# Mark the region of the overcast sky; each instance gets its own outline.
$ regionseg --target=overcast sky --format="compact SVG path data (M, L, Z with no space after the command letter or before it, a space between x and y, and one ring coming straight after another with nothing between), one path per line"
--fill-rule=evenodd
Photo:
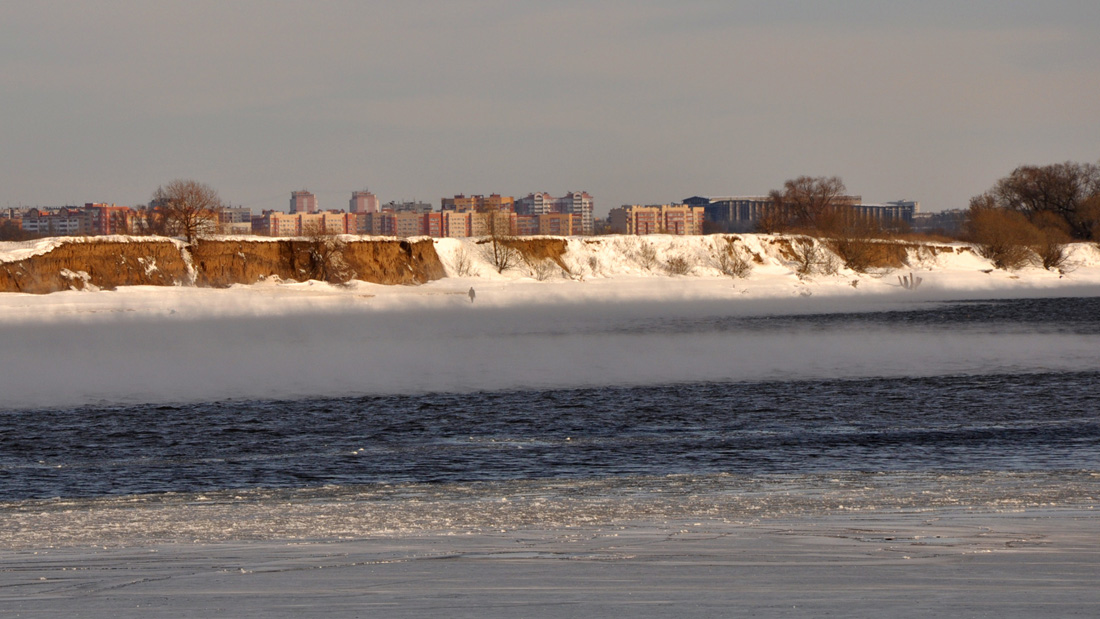
M752 1L710 0L589 1L551 0L138 2L10 0L0 3L0 206L145 202L157 186L180 176L207 182L233 203L259 209L286 209L290 190L311 189L325 208L346 208L350 191L368 187L384 201L416 198L433 202L456 193L591 192L601 215L619 204L670 202L694 195L749 195L764 193L799 175L837 175L866 200L919 199L925 211L959 207L1018 165L1100 160L1100 3L1095 0Z

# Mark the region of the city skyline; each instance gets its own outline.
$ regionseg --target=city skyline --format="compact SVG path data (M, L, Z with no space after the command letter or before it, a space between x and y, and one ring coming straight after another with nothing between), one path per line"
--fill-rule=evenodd
M487 0L439 3L189 3L88 2L76 7L24 2L0 6L0 139L0 208L90 203L145 204L157 186L176 178L194 178L217 189L225 201L254 210L285 209L289 192L308 187L323 208L341 208L350 193L368 186L383 202L469 194L587 191L596 197L596 216L624 204L671 203L693 195L761 195L796 176L841 176L849 190L875 202L915 199L928 211L958 208L1018 165L1100 159L1100 6L1087 2L931 2L893 7L863 0L834 3L604 2L509 2Z

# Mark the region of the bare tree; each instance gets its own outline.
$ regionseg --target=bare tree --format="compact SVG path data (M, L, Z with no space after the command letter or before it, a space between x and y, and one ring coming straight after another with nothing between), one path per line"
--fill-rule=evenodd
M1023 213L1039 227L1045 229L1050 227L1050 217L1059 218L1064 224L1065 231L1074 238L1100 240L1096 235L1100 230L1100 170L1100 164L1067 162L1042 166L1020 166L1009 175L999 180L987 194L994 206ZM1036 221L1035 217L1047 217L1046 221Z
M336 284L345 284L355 277L356 273L346 260L345 253L348 244L336 233L320 225L310 224L302 231L307 241L307 248L308 254L307 261L310 278Z
M783 190L774 190L769 193L770 206L762 219L761 231L778 232L795 229L806 231L829 231L835 229L842 220L850 215L846 209L852 205L851 199L845 195L846 189L842 180L838 177L816 177L802 176L785 182Z
M157 218L162 219L165 229L168 233L184 236L188 244L201 235L217 229L218 221L218 212L224 205L216 191L208 185L189 179L176 179L163 186L157 188L149 205L157 214Z
M483 211L483 215L486 219L488 238L480 242L483 256L499 273L518 267L524 260L523 254L514 246L509 214L497 211Z

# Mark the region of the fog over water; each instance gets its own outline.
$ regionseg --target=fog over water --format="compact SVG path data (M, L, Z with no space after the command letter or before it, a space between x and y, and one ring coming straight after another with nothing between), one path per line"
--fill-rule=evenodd
M385 308L334 304L321 311L223 310L92 311L40 320L0 322L0 391L8 408L71 406L80 404L204 401L232 398L282 398L621 385L648 385L703 381L739 381L1060 371L1100 367L1100 336L1095 322L1096 298L1079 298L1078 323L1066 317L1018 321L990 310L996 303L969 302L960 306L928 301L776 299L741 303L710 301L628 301L612 303L564 303L498 306L471 304L454 296L438 303ZM920 318L943 308L957 312L949 325Z

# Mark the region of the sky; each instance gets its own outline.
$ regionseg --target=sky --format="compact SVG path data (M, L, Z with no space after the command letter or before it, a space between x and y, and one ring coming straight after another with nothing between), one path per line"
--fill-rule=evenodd
M959 207L1020 165L1100 160L1100 4L1094 0L868 1L595 0L201 1L179 2L14 0L0 4L0 208L97 203L144 204L157 187L179 177L211 184L227 202L252 208L286 210L291 190L311 189L323 208L346 208L351 191L369 188L384 202L469 194L589 191L600 215L621 204L675 202L689 196L760 195L797 176L838 176L866 201L918 199L926 212Z

